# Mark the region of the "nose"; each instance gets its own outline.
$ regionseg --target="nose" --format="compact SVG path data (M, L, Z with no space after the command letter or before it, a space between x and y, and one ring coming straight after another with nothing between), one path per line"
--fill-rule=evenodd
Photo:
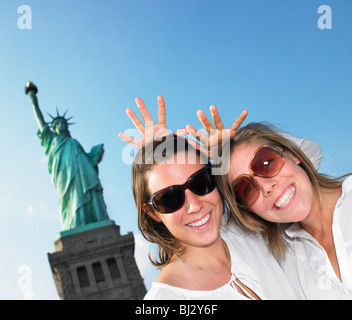
M185 198L186 210L187 214L191 214L197 212L198 212L202 209L203 205L203 201L199 198L201 197L197 195L191 191L187 189L186 191L185 189Z
M255 179L258 184L261 191L264 196L264 197L268 197L275 189L277 186L277 181L274 179L258 177L255 177Z

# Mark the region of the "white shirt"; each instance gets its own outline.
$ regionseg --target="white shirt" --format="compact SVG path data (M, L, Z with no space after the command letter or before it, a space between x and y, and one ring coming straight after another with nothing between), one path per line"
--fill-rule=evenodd
M231 270L232 276L228 283L214 290L190 290L165 284L158 282L153 282L151 289L147 294L144 299L149 300L188 300L249 300L245 296L241 294L232 286L236 278L258 295L262 299L299 299L298 295L283 272L278 263L269 251L264 241L260 236L241 229L234 221L229 224L221 227L220 234L227 245L231 256ZM210 273L206 276L217 276Z
M333 236L342 282L338 278L335 273L328 258L327 254L321 245L307 232L301 228L298 223L292 224L289 228L285 230L285 237L291 249L288 249L286 258L280 261L280 263L285 273L302 298L309 299L352 299L352 176L344 181L342 188L342 193L336 205L333 215L333 223L332 228Z

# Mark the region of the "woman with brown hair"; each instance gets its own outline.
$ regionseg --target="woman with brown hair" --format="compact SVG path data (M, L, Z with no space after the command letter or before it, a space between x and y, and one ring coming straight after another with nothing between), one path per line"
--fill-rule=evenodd
M266 297L262 292L262 288L258 279L245 269L240 275L238 271L241 264L233 265L239 259L237 254L235 259L232 243L227 241L227 236L220 236L220 230L223 218L224 205L220 194L215 185L215 180L211 173L211 167L203 162L201 153L189 146L184 138L171 135L164 140L153 143L148 155L148 145L139 149L132 167L132 188L138 212L138 226L144 237L149 241L158 245L159 255L155 258L149 257L153 264L162 270L158 279L152 286L145 299L261 299ZM162 148L166 152L161 156L165 162L157 160L158 148ZM153 164L146 160L149 156L153 159ZM184 144L184 148L180 149L180 144Z

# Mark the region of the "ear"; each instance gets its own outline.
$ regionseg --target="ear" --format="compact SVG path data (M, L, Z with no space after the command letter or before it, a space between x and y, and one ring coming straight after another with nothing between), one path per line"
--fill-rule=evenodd
M154 209L151 208L151 206L145 203L142 206L142 208L143 212L147 213L152 219L159 223L161 222L161 220L159 216L154 210Z
M290 152L288 153L290 157L297 165L301 163L301 162L295 155Z

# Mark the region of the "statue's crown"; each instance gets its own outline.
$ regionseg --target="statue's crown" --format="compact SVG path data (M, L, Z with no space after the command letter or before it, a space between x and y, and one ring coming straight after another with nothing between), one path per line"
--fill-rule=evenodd
M56 110L57 115L55 117L48 113L48 114L52 119L51 123L50 121L49 123L51 127L53 127L55 123L58 119L62 119L66 121L68 125L72 125L76 123L70 123L69 120L70 120L75 116L72 116L68 118L65 117L67 113L68 110L65 111L63 115L60 115L57 107Z

